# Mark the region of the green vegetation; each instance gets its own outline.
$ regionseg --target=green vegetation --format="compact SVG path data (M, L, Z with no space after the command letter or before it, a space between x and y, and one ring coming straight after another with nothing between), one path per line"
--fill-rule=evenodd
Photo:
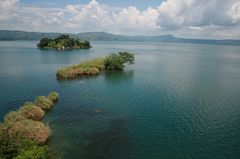
M14 158L15 159L59 159L59 157L51 150L46 146L37 146L35 145L30 148L20 152L19 155Z
M52 150L45 145L51 134L51 129L39 120L42 120L45 113L40 106L48 106L51 101L51 109L54 101L55 103L59 97L58 92L51 92L48 96L50 99L40 95L41 99L36 101L39 103L39 106L31 102L27 102L21 107L18 110L10 112L5 116L3 123L0 123L0 158L3 159L13 159L11 158L18 159L55 159L59 158ZM44 101L40 100L44 98Z
M103 69L104 71L104 59L102 58L95 58L97 59L92 59L94 60L84 62L77 65L70 66L63 69L58 70L57 73L57 78L70 79L78 77L84 75L95 75L99 74Z
M44 96L38 96L35 100L35 104L39 107L44 110L48 110L52 109L53 105L54 105L53 101L52 101L46 97Z
M59 96L60 95L56 92L52 92L46 97L53 102L56 102L58 100Z
M5 126L9 126L9 127L15 123L26 119L19 111L12 111L8 113L4 118L4 122Z
M45 38L41 39L39 43L37 45L38 48L45 49L54 49L58 50L75 49L87 49L91 48L89 41L76 39L72 38L71 39L69 35L60 35L60 36L54 39Z
M133 64L135 60L134 55L127 52L120 52L117 54L111 54L105 58L104 63L106 71L107 70L123 70L125 62L126 63L130 64L129 65Z
M21 121L13 123L8 129L8 134L10 137L14 137L18 136L24 139L35 141L36 143L40 145L44 145L50 136L51 132L49 127L44 125L42 122L30 120L28 119L26 119Z
M25 118L34 120L38 121L42 120L45 114L45 113L41 108L37 106L33 103L32 102L28 102L24 104L24 106L19 109L20 114L25 117Z
M133 64L135 60L133 54L126 52L119 52L118 54L114 53L104 58L97 58L90 61L88 61L81 63L80 64L71 66L58 70L56 76L60 79L71 79L76 78L81 76L90 75L97 75L101 73L102 71L107 70L121 70L124 68L124 64Z

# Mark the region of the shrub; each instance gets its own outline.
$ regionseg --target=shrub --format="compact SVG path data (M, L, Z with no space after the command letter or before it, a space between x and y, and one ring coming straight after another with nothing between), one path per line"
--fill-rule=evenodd
M97 59L92 59L94 60L84 62L77 65L70 66L63 69L58 70L56 76L58 77L56 78L61 78L68 79L75 78L84 75L96 75L100 73L100 71L104 70L104 59L102 58L95 58Z
M35 99L35 103L36 105L44 110L49 110L53 107L54 103L49 99L44 96L39 96Z
M50 149L46 146L33 146L29 149L27 149L25 150L20 152L19 155L14 158L15 159L59 159L59 157Z
M20 114L22 114L26 119L30 119L39 121L42 120L43 116L44 118L45 113L41 108L37 106L34 103L28 102L24 104L24 106L19 109Z
M122 57L116 54L110 54L109 57L108 55L104 61L105 69L108 70L122 70L124 67L123 63L123 59L121 58Z
M39 43L36 45L40 48L42 48L47 47L49 42L53 40L46 38L42 38L44 39L41 39Z
M49 99L53 102L56 102L59 98L59 94L58 93L53 91L54 92L52 92L46 97Z
M10 159L15 157L19 154L18 153L24 150L29 149L33 146L35 146L37 145L36 142L33 141L20 138L18 136L16 137L10 137L8 134L8 129L4 124L0 124L0 158L3 159Z
M8 113L4 118L4 125L9 126L10 126L15 123L26 119L19 111L12 111Z
M126 52L120 52L117 54L111 54L105 58L107 59L104 60L104 65L106 70L122 70L124 68L124 64L127 63L130 65L134 63L135 59L133 54Z
M133 54L126 52L120 52L118 53L120 57L121 57L124 63L128 63L129 65L134 64L135 60L134 54Z
M10 138L9 138L6 127L5 128L4 124L0 124L0 159L8 159L12 158L16 156L18 152L18 147L17 143L14 139Z
M34 141L38 144L41 145L45 144L49 137L50 137L50 132L51 134L49 127L45 126L42 122L26 119L15 123L8 129L8 134L9 136L15 138L13 137L21 138Z
M13 159L11 158L18 159L58 159L59 157L50 149L46 146L38 146L36 142L29 140L17 138L9 137L7 133L5 131L1 131L3 129L0 129L0 157L2 159Z
M4 119L4 123L0 123L0 159L10 159L14 158L21 159L41 159L58 159L59 157L51 150L46 146L40 146L44 145L50 136L51 132L50 128L41 122L37 121L42 119L45 113L40 107L44 108L49 109L53 106L53 101L57 100L59 95L55 92L49 93L49 99L43 96L37 97L35 103L39 104L37 106L33 103L29 102L25 103L18 111L14 111L10 112L6 115Z

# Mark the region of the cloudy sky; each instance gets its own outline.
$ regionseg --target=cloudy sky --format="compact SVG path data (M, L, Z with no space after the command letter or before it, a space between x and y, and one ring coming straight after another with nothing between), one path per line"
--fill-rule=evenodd
M240 0L67 0L40 0L0 0L0 29L46 32L58 32L71 33L103 31L116 34L131 35L151 35L172 34L179 37L192 38L211 38L220 39L227 38L240 39Z

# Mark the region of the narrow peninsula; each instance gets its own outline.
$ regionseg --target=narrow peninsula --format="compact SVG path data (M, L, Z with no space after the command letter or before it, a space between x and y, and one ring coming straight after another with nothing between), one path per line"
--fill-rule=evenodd
M95 75L97 75L106 70L123 70L124 68L124 64L128 64L130 65L134 63L135 59L133 54L126 52L119 52L117 53L113 53L108 56L107 56L104 58L97 58L90 61L86 61L79 64L66 67L67 68L59 69L56 74L56 75L58 79L72 79L84 76Z
M60 35L60 36L54 39L45 38L41 39L39 43L37 45L38 48L43 49L63 50L81 49L87 49L91 48L90 42L85 40L76 39L72 38L68 35Z
M42 121L44 116L48 110L52 109L55 103L59 99L59 94L56 92L51 92L47 97L43 96L37 97L34 102L27 102L21 107L18 110L9 112L4 118L3 123L0 123L0 158L7 159L13 158L16 159L59 159L59 156L51 149L46 145L46 143L50 137L51 133L51 130L48 125L44 124Z

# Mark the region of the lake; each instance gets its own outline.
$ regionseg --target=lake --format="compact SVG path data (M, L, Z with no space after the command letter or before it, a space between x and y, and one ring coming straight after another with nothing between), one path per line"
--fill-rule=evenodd
M0 41L0 115L1 121L6 113L19 107L26 101L33 101L36 96L45 95L54 90L60 93L60 99L52 111L47 114L44 120L52 129L52 136L48 144L52 148L65 159L186 159L236 159L240 157L240 46L232 46L199 45L187 44L159 43L124 42L92 42L93 49L87 50L62 51L40 50L35 48L37 41ZM135 54L136 61L134 65L128 66L121 72L104 73L98 76L67 81L57 81L55 75L57 69L86 60L98 57L102 57L116 51L128 51Z

